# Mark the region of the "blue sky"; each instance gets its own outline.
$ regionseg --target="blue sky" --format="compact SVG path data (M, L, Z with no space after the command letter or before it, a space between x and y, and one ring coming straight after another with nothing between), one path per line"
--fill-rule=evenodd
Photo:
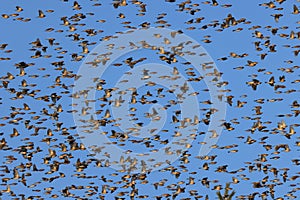
M115 10L111 1L77 1L83 9L73 10L73 1L34 1L26 2L13 1L1 1L1 15L19 13L18 17L0 18L0 44L8 44L4 50L0 50L0 58L10 58L10 60L1 60L0 77L1 81L9 81L8 88L1 87L0 123L5 125L0 127L1 138L5 138L10 149L1 151L0 161L2 166L7 166L10 172L0 171L2 181L0 187L2 199L14 199L4 191L9 184L16 198L23 193L27 199L31 196L39 196L44 199L50 199L57 193L59 199L71 199L76 197L64 197L61 191L72 185L82 185L85 189L69 191L79 198L98 199L103 196L107 199L113 199L121 192L132 192L131 188L122 187L127 183L121 178L127 174L108 167L97 167L93 161L81 172L76 172L75 164L77 160L86 161L93 158L88 150L82 150L61 152L59 146L62 142L68 146L67 137L61 130L55 131L57 122L63 122L62 129L66 128L77 143L83 143L78 136L78 129L71 129L77 126L70 111L77 108L72 106L72 86L75 82L73 78L64 78L61 71L50 63L64 60L64 67L75 75L85 61L87 54L82 53L81 41L73 41L69 35L77 33L89 43L88 47L90 52L100 44L103 37L131 30L123 22L130 22L131 27L138 27L145 22L149 22L151 27L160 26L156 23L158 15L165 13L163 20L170 24L169 29L182 30L184 34L198 42L208 53L222 75L223 81L227 81L226 89L231 90L225 94L234 96L232 106L226 105L226 122L236 119L239 124L230 123L235 129L231 131L223 130L217 143L219 147L236 144L237 153L228 153L229 149L213 148L209 155L216 155L216 164L209 164L209 171L201 168L206 161L196 158L205 135L199 135L189 150L189 163L184 164L178 159L170 165L182 174L177 178L168 171L156 170L146 175L147 184L138 179L135 186L138 190L136 197L146 195L149 200L167 193L172 194L178 186L185 187L185 192L178 195L176 199L191 197L189 191L196 190L200 196L208 195L210 199L216 199L216 190L212 189L219 184L224 187L227 182L232 182L232 177L238 178L240 183L231 185L237 196L246 196L256 192L261 193L269 190L268 185L275 184L275 198L288 199L287 193L300 186L297 180L288 180L299 173L299 167L292 163L292 159L299 159L299 149L295 144L299 140L298 131L299 116L295 117L293 111L300 108L291 108L292 101L299 101L299 83L291 83L299 78L299 57L292 52L299 49L299 38L288 39L291 32L299 33L299 14L293 14L293 5L300 6L297 0L286 1L281 4L275 1L276 8L271 9L259 5L266 2L256 0L234 2L220 0L218 6L193 1L185 6L200 10L193 15L186 11L178 12L178 6L182 1L173 3L161 1L144 1L146 11L143 16L138 16L140 7L129 2L127 6L121 6ZM144 57L148 58L135 66L152 63L164 64L172 69L175 65L183 75L186 71L183 58L177 57L178 62L169 65L159 59L156 52L149 50L138 50L121 56L111 62L120 64L129 57L136 59ZM107 82L106 89L115 86L115 81L131 68L123 64L122 67L110 66L103 76ZM273 173L256 170L249 173L247 161L255 165L260 154L267 154L267 161L262 164L279 170L278 177L274 177ZM221 24L230 13L237 20L244 18L246 22L218 31L220 26L201 29L205 25L212 24L217 19ZM38 90L35 97L26 96L22 99L12 100L17 95L10 92L9 87L22 92L21 82L24 78L28 84L38 84L34 87L28 86L29 91ZM34 154L31 161L23 157L17 150L28 142L33 142L35 148L27 152L35 151L38 146L42 151ZM282 133L271 134L281 120L286 122L288 131L291 124L297 132L288 139ZM50 58L41 57L36 59L31 58L35 52L31 43L38 39L48 49L41 55L51 55ZM69 153L74 157L69 159L71 164L61 164L58 172L47 174L51 164L62 161L59 157L64 153ZM197 97L199 102L210 99L209 94L202 91L208 87L204 82L191 83L194 90L200 93ZM138 104L136 115L143 124L151 123L149 119L143 117L145 112L151 112L151 106ZM256 120L247 118L261 117L260 121L266 126L267 132L255 131L254 135L247 131ZM28 104L31 109L15 116L17 123L10 123L12 107L23 108L23 103ZM41 113L45 107L51 114L59 103L63 108L58 121ZM168 129L169 133L159 132L162 139L172 139L172 132L177 128L168 120L163 129ZM48 96L54 92L61 97L54 106L49 102L38 100L37 97ZM146 152L150 150L140 144L136 145L126 141L124 146L135 152ZM18 169L20 176L24 175L28 181L26 187L17 178L3 182L3 178L13 178L13 168ZM35 64L25 69L26 75L20 76L15 64L23 61ZM274 147L279 144L288 144L292 151L274 154ZM31 163L45 171L32 171L32 167L24 170L18 168L21 163ZM246 84L253 76L261 82L255 91ZM57 156L51 159L47 165L42 161L48 154L48 149L56 150ZM275 83L286 86L276 91L267 83L271 77L275 76ZM253 188L251 183L261 181L266 176L270 177L263 188ZM61 18L65 16L77 28L71 33L68 26L64 26ZM102 185L118 187L113 193L101 194ZM145 86L138 89L138 93L143 94L150 90L153 95L160 86L150 88ZM40 140L47 137L47 129L53 130L52 142L48 145ZM90 186L98 186L99 190L92 197L86 196ZM76 13L83 13L86 17L76 22L69 18ZM276 46L276 52L270 52L268 47L263 44L268 40ZM85 29L93 29L100 32L94 36L86 36ZM226 174L214 171L221 165L228 165ZM166 97L158 103L165 105L174 95L165 93ZM249 55L242 58L230 58L230 51L240 55L245 53ZM181 108L177 105L167 110L168 117L172 117L174 111ZM289 168L287 182L282 181L283 168ZM202 185L201 180L206 177L211 181L209 189ZM85 57L79 61L71 60L73 52ZM167 179L166 184L155 189L153 185L163 179ZM189 20L204 17L201 23L187 24ZM255 115L254 106L262 106L262 115ZM208 127L200 122L198 132L207 132ZM65 177L55 179L51 182L44 179L59 176L59 172L64 173ZM37 128L27 129L24 124L25 120L30 120L30 124ZM260 31L266 38L261 39L254 36L255 31ZM10 138L14 127L19 131L19 136ZM256 51L254 42L261 41L261 51ZM247 61L259 62L255 67L247 67ZM248 136L257 141L250 145L245 143ZM18 159L10 163L6 163L10 154ZM195 185L187 185L189 177L195 178ZM14 20L19 17L31 18L29 22ZM45 12L46 18L38 18L38 10ZM54 38L57 45L50 46L47 39ZM293 73L283 72L280 68L293 68ZM273 14L284 14L276 23ZM236 107L238 101L248 102L241 108ZM273 35L268 27L278 28L277 34ZM45 194L46 187L53 187L52 194ZM100 98L104 95L104 91L97 91L95 97ZM5 79L8 72L14 75L14 79L10 80ZM150 139L157 149L164 146ZM91 178L80 178L74 175L82 173ZM269 143L273 148L268 151L262 146ZM260 60L260 53L268 53L264 60ZM60 77L61 83L55 86L55 77ZM103 130L110 132L114 127L108 125ZM16 6L23 7L23 12L16 12ZM279 82L279 76L285 76L285 82ZM256 99L264 99L264 104L256 103ZM211 106L199 103L200 109ZM118 18L119 13L124 13L125 19ZM263 144L259 139L268 136ZM103 182L102 175L111 181ZM278 34L288 34L286 39ZM277 117L281 115L292 114L292 116ZM247 176L250 180L242 180L243 176ZM296 197L300 193L296 191L292 194ZM280 101L270 102L273 99L283 99ZM231 7L225 8L224 4L231 4ZM49 28L54 28L51 32L44 31ZM203 118L205 114L201 111L199 116ZM205 39L209 39L212 43L205 43ZM291 93L285 92L292 89L296 91ZM235 31L238 27L243 29L239 32ZM38 134L32 135L39 127ZM92 6L98 2L102 6ZM96 106L100 105L101 101L96 101ZM115 139L109 139L113 142L119 142ZM236 173L227 173L241 169ZM280 156L276 161L273 156ZM68 86L65 90L61 84ZM105 19L104 23L96 22ZM192 31L188 27L196 27ZM5 50L13 50L7 54ZM127 194L123 198L130 199ZM223 61L219 58L228 57ZM108 104L103 110L109 109ZM234 69L243 66L241 70ZM55 10L47 13L46 10ZM33 117L40 116L39 120ZM31 77L38 74L37 78Z

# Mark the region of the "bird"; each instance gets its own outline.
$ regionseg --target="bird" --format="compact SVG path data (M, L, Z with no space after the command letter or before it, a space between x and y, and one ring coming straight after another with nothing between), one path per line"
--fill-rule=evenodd
M41 18L45 18L46 16L43 12L42 10L38 10L38 17Z
M297 6L298 5L293 5L293 14L299 14L299 10Z

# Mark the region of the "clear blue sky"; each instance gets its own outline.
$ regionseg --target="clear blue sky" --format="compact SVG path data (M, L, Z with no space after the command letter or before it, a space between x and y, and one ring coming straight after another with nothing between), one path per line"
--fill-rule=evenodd
M299 187L298 179L292 181L288 178L299 174L299 166L294 165L291 160L299 158L299 148L295 145L299 138L299 116L295 117L293 111L300 108L291 108L292 102L296 100L300 103L299 94L299 83L291 83L299 78L300 53L297 57L293 52L299 48L299 38L288 39L291 31L300 33L299 14L292 14L294 4L300 9L299 1L294 0L286 1L281 4L275 1L276 8L271 9L259 5L265 2L256 0L235 2L218 0L219 6L194 1L185 6L200 10L193 15L186 11L178 12L180 0L173 3L161 1L144 1L146 11L144 16L138 16L140 7L129 2L127 6L121 6L115 10L111 1L78 1L81 7L80 11L72 9L73 1L8 1L1 0L0 15L18 13L19 16L0 17L0 44L8 44L4 50L0 50L0 58L10 58L10 60L0 60L0 73L1 81L9 81L8 88L1 87L0 124L5 124L0 127L1 138L5 138L10 150L0 150L0 165L9 167L10 172L0 171L1 178L12 178L6 183L0 180L1 199L14 199L7 193L3 192L9 184L16 197L24 193L26 198L30 196L38 196L49 200L53 194L59 195L58 199L71 199L75 197L63 197L61 191L72 185L83 185L83 190L69 190L80 198L99 199L102 185L117 186L117 191L103 195L106 199L113 199L119 192L131 192L131 188L126 188L122 178L125 174L108 167L96 167L94 161L82 172L76 172L75 166L77 159L84 161L93 158L87 150L61 152L59 145L64 142L68 147L67 136L62 135L61 130L55 132L50 146L40 140L47 137L47 129L56 130L56 122L63 122L62 128L69 128L68 132L75 138L77 143L82 143L77 134L78 129L69 129L76 126L72 113L66 112L73 109L71 96L74 79L61 77L61 84L67 85L68 89L58 86L52 87L55 83L55 78L63 74L50 63L64 60L64 67L75 75L85 60L73 61L71 54L76 53L83 56L80 41L74 41L68 35L76 33L89 42L88 48L91 51L100 44L103 37L130 30L121 22L129 22L131 27L138 27L145 22L149 22L151 27L156 27L160 24L155 23L159 14L167 13L163 20L170 24L169 29L180 30L203 46L223 74L222 79L230 84L224 86L231 91L225 95L233 95L233 106L227 105L226 122L236 119L239 124L230 123L235 128L232 132L224 129L217 143L219 147L236 144L237 153L228 153L229 149L214 148L208 155L217 155L215 164L209 164L209 171L201 168L206 161L196 158L201 147L200 143L204 138L204 134L197 137L189 151L189 163L185 164L187 172L179 167L183 164L179 159L171 164L182 174L177 178L168 171L164 172L158 170L147 174L148 184L137 179L135 187L138 191L138 196L147 195L149 200L166 193L173 194L178 185L185 188L185 192L178 195L176 199L191 197L189 191L196 190L202 196L208 195L210 199L216 199L216 190L212 189L217 185L225 186L226 182L232 182L232 177L238 178L240 182L236 184L231 184L231 188L236 191L236 196L249 195L256 192L261 193L269 190L267 185L275 184L275 198L283 197L285 200L289 191L293 190L292 184L296 184L295 188ZM32 153L38 146L42 151L33 155L31 162L44 171L32 171L32 167L23 171L18 169L20 176L25 175L27 182L27 186L22 185L21 179L13 179L13 169L22 163L30 162L21 155L18 150L29 141L34 143L34 149L27 151ZM157 63L179 68L181 73L185 73L184 59L178 57L178 63L170 65L161 61L156 53L146 50L140 50L120 56L112 63L121 63L129 57L137 59L147 56L147 60L137 64ZM63 108L58 121L42 113L44 107L52 113L51 103L36 99L53 93L62 96L55 105L61 104ZM259 154L268 154L262 165L269 165L279 170L277 181L272 172L254 171L250 173L245 162L258 163ZM47 174L53 161L63 162L58 157L64 153L71 153L70 164L61 164L59 170L65 177L56 179L50 183L42 179L60 176L58 172ZM217 32L220 26L201 29L205 25L213 24L216 19L221 24L230 13L237 20L245 17L247 23L242 23ZM103 76L107 83L106 88L114 87L114 80L131 69L124 64L120 68L113 66ZM9 87L22 92L21 82L24 78L28 84L38 84L34 87L28 86L29 91L39 90L34 98L25 95L23 99L11 100L17 95L9 91ZM291 124L297 132L288 139L279 131L276 135L271 133L282 119L287 123L287 133ZM248 120L244 117L261 117L260 122L272 122L264 124L268 132L255 131L254 135L247 131L256 120ZM52 57L31 58L35 53L30 43L37 40L39 38L43 46L48 46L47 51L41 53ZM202 90L207 89L204 82L193 85L195 91L199 91L198 102L207 101L211 97ZM12 107L23 108L23 103L28 104L31 109L15 116L17 123L11 123ZM145 112L151 112L151 106L138 104L137 117L147 125L149 119L142 119ZM171 139L175 127L168 122L164 126L168 133L160 132L161 139ZM15 64L23 61L35 64L25 69L26 75L20 76ZM137 152L148 152L142 144L135 145L127 141L125 146ZM288 144L291 151L286 153L281 148L278 155L274 154L274 147L279 144ZM43 160L48 154L48 148L56 151L57 156L51 159L48 164L43 164ZM252 80L253 75L261 82L255 91L245 83ZM218 166L227 165L228 172L243 169L234 174L214 172ZM270 177L263 188L253 188L251 183L261 181L266 176ZM65 16L77 28L71 33L68 26L64 26L61 18ZM278 93L267 83L273 75L276 83L286 87L277 89ZM98 186L99 190L92 197L85 196L88 192L87 186ZM30 120L30 125L41 128L36 135L32 135L35 128L25 129L24 120ZM87 17L76 22L69 19L76 13L82 13ZM268 40L276 46L276 52L270 52L268 47L263 44ZM211 181L209 189L202 185L201 181L205 176ZM249 56L241 58L230 58L230 51L240 55L245 53ZM282 181L283 168L289 168L287 182ZM153 184L163 179L167 179L166 184L155 189ZM94 36L87 36L86 29L93 29L100 32ZM177 105L167 110L168 117L172 116L174 111L181 108ZM262 106L263 115L255 115L254 106ZM159 103L164 104L175 96L165 92L166 98ZM201 23L187 24L189 20L204 17ZM197 132L206 132L208 127L201 122ZM254 36L255 31L259 31L267 38L261 39ZM73 174L84 173L92 178L78 178ZM278 23L274 21L273 14L283 14ZM186 185L190 176L195 178L195 185ZM261 41L261 51L256 51L254 42ZM11 138L10 135L16 127L20 136ZM250 145L245 143L248 136L257 141ZM293 73L282 72L279 68L293 68ZM247 66L247 61L257 61L257 65L253 67ZM13 156L18 159L7 164L7 156ZM52 194L45 194L45 187L53 187ZM277 35L272 35L269 27L278 28ZM47 39L54 38L57 45L50 46ZM14 80L4 79L8 72L14 75ZM150 88L140 87L138 93L146 93ZM47 17L38 18L38 10L42 10ZM248 102L241 108L236 107L238 101ZM17 17L30 18L28 22L17 21ZM269 143L273 148L268 151L262 146ZM102 98L104 91L96 92L97 98ZM264 60L259 59L261 53L268 53ZM163 145L153 141L155 148L161 148ZM16 6L23 7L23 12L16 12ZM200 108L208 108L211 106L199 103ZM285 82L279 82L279 76L285 76ZM264 104L256 103L256 99L264 99ZM114 127L108 126L103 129L110 132ZM124 13L125 19L118 18L119 13ZM260 142L260 138L267 137L264 144ZM292 114L291 117L277 117L281 115ZM103 182L102 175L111 181ZM280 34L287 34L288 38L280 37ZM209 39L212 43L205 43L204 39ZM250 180L243 180L241 176L246 176ZM299 192L295 191L292 195L299 196ZM49 28L54 28L51 32L44 31ZM296 90L290 94L285 92L289 90ZM224 4L233 4L225 9ZM272 99L283 99L272 103ZM97 101L96 106L100 107L101 102ZM92 6L98 2L102 6ZM156 93L157 86L151 92ZM96 22L105 19L104 23ZM234 69L243 66L242 70ZM196 27L192 31L188 27ZM233 31L241 27L239 32ZM271 158L279 155L279 159ZM198 6L191 7L198 2ZM219 59L227 57L225 61ZM38 115L40 119L33 119ZM36 183L36 187L29 187ZM128 194L123 197L129 199ZM47 13L46 10L55 10ZM167 186L174 184L173 188ZM31 77L38 74L37 78ZM204 117L203 111L200 117ZM4 51L13 50L9 53Z

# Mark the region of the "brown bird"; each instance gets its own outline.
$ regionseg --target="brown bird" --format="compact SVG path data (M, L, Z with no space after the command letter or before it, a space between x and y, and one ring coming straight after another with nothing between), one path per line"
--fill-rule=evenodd
M43 11L42 10L38 10L38 16L39 18L43 18L47 16L43 13Z
M293 14L299 14L299 10L297 6L295 5L293 5Z

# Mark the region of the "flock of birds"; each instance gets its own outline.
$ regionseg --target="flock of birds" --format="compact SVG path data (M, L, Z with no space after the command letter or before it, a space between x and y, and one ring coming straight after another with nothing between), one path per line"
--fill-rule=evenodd
M298 135L300 111L299 87L300 81L300 2L290 0L271 0L267 2L254 2L257 10L252 12L253 18L243 17L243 13L233 14L230 10L243 3L225 3L221 0L199 2L190 0L181 1L171 0L156 2L133 0L98 1L92 0L88 2L58 0L52 2L52 8L40 8L34 5L8 5L0 20L3 33L0 34L0 95L0 199L117 199L180 199L184 200L197 199L300 199L300 159L299 155L300 139ZM221 72L213 72L225 81L214 80L216 87L226 87L226 94L218 97L226 100L227 118L220 124L224 129L219 141L208 155L202 156L197 155L212 118L216 112L204 84L191 94L186 84L179 87L182 94L174 96L174 89L161 87L150 79L156 72L149 69L141 72L142 78L148 82L143 89L132 87L127 90L131 95L128 115L136 124L127 132L118 131L118 120L113 117L109 106L121 106L125 100L114 96L115 87L110 82L113 76L120 76L152 59L171 68L173 73L163 78L172 79L182 72L189 83L202 83L203 79L188 61L182 60L178 52L155 47L149 48L156 53L127 55L117 59L110 67L114 73L94 80L97 99L86 99L84 109L78 110L71 101L79 95L86 96L88 91L73 94L74 81L81 78L76 72L87 56L98 43L112 39L114 34L142 28L146 29L152 27L176 29L173 36L180 34L204 36L202 40L195 38L209 50L213 44L218 45L217 37L224 35L234 38L244 33L244 41L234 41L252 48L245 54L234 46L226 55L211 54ZM94 157L96 153L103 151L103 147L85 146L72 119L72 114L85 115L91 111L90 102L96 102L97 108L95 112L97 119L90 119L94 127L102 126L111 142L106 145L117 145L130 153L136 150L131 146L137 145L145 153L161 148L180 135L180 129L195 124L202 125L190 135L196 140L183 151L178 151L179 159L160 170L144 170L139 173L133 173L127 168L116 170L110 168L109 153L103 152L107 159L100 160ZM153 108L144 112L142 110L162 100L170 121L164 130L149 130L153 137L141 138L135 133L148 122L161 120L160 111ZM178 101L185 95L206 96L199 100L201 115L182 119ZM120 157L119 164L128 163L133 167L140 164L132 158ZM104 65L111 59L107 56L90 64L94 67ZM6 31L22 27L23 33ZM223 44L218 48L231 49L230 44ZM128 40L128 45L134 48L136 44ZM257 19L254 15L263 16L267 19ZM165 148L166 155L174 153ZM213 129L211 137L218 137ZM215 11L214 16L209 13Z

